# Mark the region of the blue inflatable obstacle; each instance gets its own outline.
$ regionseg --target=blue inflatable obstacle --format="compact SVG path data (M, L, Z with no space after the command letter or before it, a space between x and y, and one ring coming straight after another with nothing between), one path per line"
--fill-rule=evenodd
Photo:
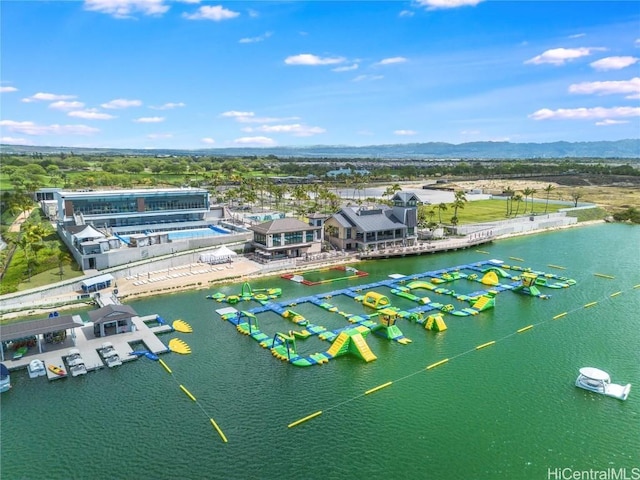
M136 355L134 356L140 357L144 356L151 360L157 361L160 358L157 355L152 352L147 350L148 351L135 351L131 352L131 355Z

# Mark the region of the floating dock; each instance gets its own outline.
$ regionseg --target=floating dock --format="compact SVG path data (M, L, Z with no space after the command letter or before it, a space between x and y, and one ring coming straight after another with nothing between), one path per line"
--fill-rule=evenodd
M15 360L10 359L3 362L9 370L19 370L27 367L32 360L38 359L44 362L48 379L53 381L71 376L64 360L71 348L78 349L88 372L106 367L98 351L106 341L110 341L118 352L122 362L134 361L140 357L132 354L133 350L132 345L143 343L150 352L157 355L169 351L168 347L156 336L158 334L172 331L172 327L168 325L159 325L151 327L146 323L158 319L157 315L132 317L134 331L101 337L95 337L93 330L93 323L89 322L75 329L75 343L69 338L63 343L40 353L32 346L23 357ZM49 364L64 369L67 375L57 375L49 369Z

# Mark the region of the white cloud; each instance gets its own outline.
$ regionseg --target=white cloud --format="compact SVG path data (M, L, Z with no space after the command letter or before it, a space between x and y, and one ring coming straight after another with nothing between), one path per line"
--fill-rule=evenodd
M152 139L168 139L173 137L173 134L169 133L157 133L155 134L151 134L147 135L147 138Z
M403 10L397 15L400 17L410 17L414 16L414 12L409 10Z
M109 120L117 117L113 115L101 112L96 109L87 109L85 110L71 111L66 115L73 117L94 120Z
M636 57L630 56L613 56L611 57L607 57L590 63L591 67L599 71L617 70L625 68L634 64L640 60Z
M375 65L380 66L389 65L393 64L404 63L408 61L405 57L389 57L391 58L386 58L374 64Z
M535 120L561 119L566 120L582 120L640 116L640 107L613 107L611 108L597 107L591 108L559 109L556 110L546 109L541 109L528 116Z
M26 144L27 140L23 138L9 137L0 137L0 143L4 144L21 145Z
M395 135L404 136L410 136L415 135L419 132L417 132L413 130L396 130L393 132Z
M23 102L28 103L38 101L50 101L50 102L62 100L71 100L77 97L74 95L63 95L48 93L44 93L40 92L35 94L30 97L24 98L22 100Z
M596 122L595 125L600 126L608 126L622 124L626 124L630 121L622 120L604 119L606 120Z
M166 117L142 117L132 120L137 123L159 123L164 121Z
M436 9L444 9L461 7L466 6L474 6L482 2L484 0L417 0L417 3L421 6L426 7L431 10Z
M355 64L348 66L344 66L333 68L332 71L336 72L340 72L351 71L355 70L359 68L359 66L357 63L353 63Z
M136 13L140 13L144 15L154 16L158 16L163 14L169 10L169 6L164 4L164 0L85 0L84 7L87 10L111 15L116 18L132 18L132 14Z
M355 82L368 81L372 81L379 80L384 78L384 76L380 75L370 75L364 74L362 75L357 76L351 81Z
M224 112L219 116L224 117L236 118L239 117L253 117L256 113L252 112L232 111L226 111L228 112Z
M83 108L86 105L82 102L76 101L68 101L60 100L49 104L49 108L61 110L71 110Z
M185 103L181 102L176 103L170 102L169 102L159 106L151 106L148 108L152 109L157 110L167 110L177 108L185 107L186 105Z
M267 133L286 133L301 137L312 136L318 134L325 133L326 129L319 127L312 127L300 124L290 124L286 125L263 125L255 128L249 127L242 130L248 132L257 131Z
M195 13L191 14L184 13L183 17L190 20L205 20L220 21L232 19L239 16L240 13L227 9L219 5L215 6L201 6Z
M142 101L138 100L118 99L114 99L106 103L101 104L101 107L109 109L122 109L132 107L138 107L142 105Z
M579 94L594 94L598 95L621 94L627 94L626 98L633 99L640 98L640 77L634 77L633 79L624 81L606 81L586 82L570 85L569 90L570 93Z
M471 136L478 135L481 133L479 130L464 130L460 132L461 134L466 136L467 135Z
M548 50L524 62L526 64L543 64L547 63L555 65L563 65L567 62L578 58L590 55L595 51L600 51L605 49L593 47L582 47L578 48L557 48Z
M223 117L236 119L235 120L240 123L273 123L287 121L291 121L298 120L300 117L284 117L280 118L276 117L256 117L254 112L230 111L226 111L219 116Z
M290 65L307 65L311 66L326 65L331 65L343 63L346 60L342 57L321 57L311 54L298 54L300 55L290 56L285 59L285 64Z
M10 93L18 91L19 90L15 87L9 86L1 86L0 89L0 93Z
M634 45L638 47L639 45L640 47L640 38L639 38L634 41Z
M239 40L239 43L252 43L261 42L273 35L272 34L272 32L265 32L263 35L252 37L243 38Z
M215 140L214 139L209 137L206 137L201 139L201 142L209 145L214 144L215 144Z
M570 38L572 39L585 37L587 35L584 33L579 33L577 34L569 35L569 39Z
M267 137L261 136L256 137L244 137L238 138L233 141L235 144L244 145L267 146L273 146L277 143L272 139Z
M41 135L88 135L99 132L99 129L83 125L60 125L56 124L50 125L38 125L30 121L25 121L21 122L10 120L0 120L0 127L6 127L9 131L23 134L36 136Z

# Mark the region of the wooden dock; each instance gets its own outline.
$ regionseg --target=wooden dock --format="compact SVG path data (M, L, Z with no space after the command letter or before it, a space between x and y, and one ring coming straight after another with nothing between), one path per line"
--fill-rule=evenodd
M373 259L397 257L401 257L413 255L417 255L470 248L476 246L492 242L494 238L493 236L489 237L472 238L471 237L457 238L427 242L422 242L415 246L401 247L373 250L359 253L357 258L364 259Z

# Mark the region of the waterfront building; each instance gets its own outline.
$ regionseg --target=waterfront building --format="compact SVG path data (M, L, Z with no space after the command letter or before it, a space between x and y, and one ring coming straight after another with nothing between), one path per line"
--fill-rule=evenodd
M300 257L321 252L321 238L320 231L321 227L310 225L294 218L283 218L262 223L249 228L254 232L252 245L255 249L256 258L266 261L287 258L293 258Z
M325 239L337 249L348 251L362 251L385 248L413 246L417 240L417 207L419 200L415 194L408 192L397 192L392 199L392 207L382 206L371 208L349 206L342 209L325 222Z
M98 270L183 251L235 242L247 242L251 236L249 231L239 226L223 223L229 215L225 207L211 207L208 190L199 188L165 188L157 189L108 190L104 191L54 191L55 211L50 213L57 225L58 233L83 270Z
M133 317L137 316L136 312L130 305L110 304L98 309L89 311L88 313L90 320L93 324L95 337L103 337L116 334L131 332L133 328Z
M31 350L41 353L48 350L58 349L62 346L75 346L76 336L76 329L84 326L80 315L59 315L55 313L47 318L7 324L0 329L0 360L4 361L12 356L19 349L25 349L23 356Z

